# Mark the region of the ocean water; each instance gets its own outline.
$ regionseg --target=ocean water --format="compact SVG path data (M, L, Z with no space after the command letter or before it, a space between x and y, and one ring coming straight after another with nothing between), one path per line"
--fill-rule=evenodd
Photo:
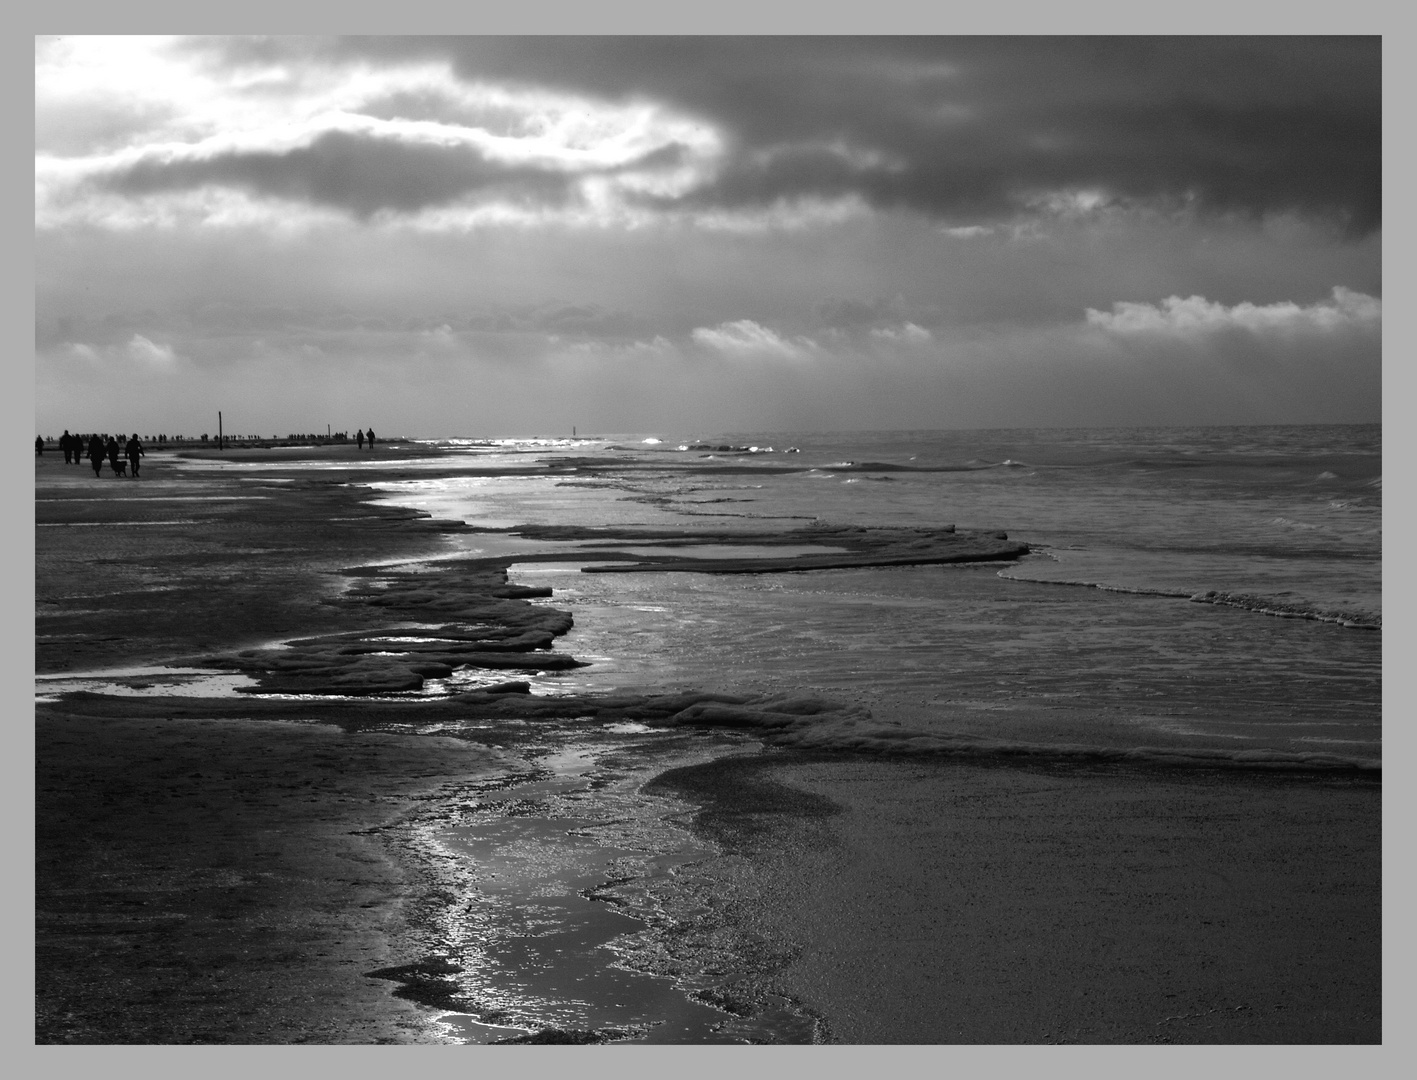
M555 646L592 664L537 680L539 694L633 688L815 693L866 707L877 724L907 728L963 746L1181 752L1263 760L1305 755L1371 764L1381 759L1381 428L1366 426L850 433L661 433L566 440L435 440L428 478L378 482L379 497L484 527L543 524L644 526L705 533L704 558L729 552L732 532L798 529L814 523L1001 529L1033 550L1016 563L862 569L779 574L581 573L581 563L537 561L537 552L575 547L499 534L450 534L448 551L527 556L511 568L513 581L553 587L552 605L573 611L576 627ZM437 475L465 462L469 475Z

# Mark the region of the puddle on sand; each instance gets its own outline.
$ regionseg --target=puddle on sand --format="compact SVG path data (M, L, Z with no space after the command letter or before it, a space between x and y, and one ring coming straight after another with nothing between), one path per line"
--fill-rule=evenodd
M82 691L118 696L137 697L181 696L186 697L227 697L241 688L256 685L255 680L246 675L217 669L134 666L130 667L78 672L67 672L35 676L35 702L59 702L61 694Z
M617 739L594 746L582 738L532 758L526 780L483 793L464 822L435 834L436 847L470 869L477 893L458 919L449 914L441 933L458 954L460 995L480 1005L477 1014L446 1013L438 1019L454 1040L487 1043L539 1032L599 1032L615 1041L664 1044L775 1042L812 1042L813 1021L785 1001L774 1001L762 1016L744 1020L692 998L690 991L735 977L699 978L681 988L670 976L639 969L634 956L644 954L650 922L629 912L649 913L660 930L676 918L654 902L650 888L714 853L667 818L687 808L669 799L639 795L638 786L665 767L717 756L704 748L690 756L681 747L674 760L623 768L631 725L618 725Z

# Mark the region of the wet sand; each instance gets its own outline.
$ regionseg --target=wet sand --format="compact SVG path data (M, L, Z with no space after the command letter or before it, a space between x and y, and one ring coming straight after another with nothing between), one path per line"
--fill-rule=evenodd
M463 741L346 732L335 726L252 719L264 713L239 701L220 707L89 695L89 709L36 705L36 1042L431 1042L426 1013L365 974L389 961L390 937L406 922L405 908L421 887L417 869L398 865L373 829L401 818L424 797L487 770L490 755ZM435 550L437 526L353 501L338 472L286 492L286 486L177 473L166 455L152 453L140 482L111 478L47 455L36 464L36 672L42 674L148 664L330 627L361 612L331 606L344 585L331 570L360 561Z
M736 1008L749 1011L769 993L794 1000L819 1019L818 1032L838 1042L1375 1042L1380 1040L1380 777L1329 772L1156 768L1082 762L994 764L952 759L778 751L664 776L654 784L704 806L694 824L723 850L677 880L685 911L706 897L740 956ZM419 914L449 881L399 837L429 807L456 806L470 786L499 768L499 753L467 740L413 732L459 715L507 721L484 740L515 747L522 726L587 715L657 724L751 727L766 737L814 723L813 704L620 698L553 701L506 688L427 703L81 696L36 706L37 1042L414 1042L443 1040L430 1009L386 972L436 953ZM439 593L422 580L343 573L356 565L438 553L446 524L358 501L358 463L349 447L350 470L295 477L180 477L154 453L139 483L103 478L47 455L36 464L36 670L41 673L159 662L223 662L281 689L301 680L377 690L412 670L360 645ZM501 627L498 645L529 661L551 625L521 622L516 592L497 597L499 567L479 564L441 580L472 589L433 622L480 615ZM268 646L293 637L311 642L283 669Z
M700 888L732 899L732 921L775 942L787 956L766 984L824 1018L830 1040L848 1043L1376 1043L1381 1041L1381 784L1370 777L1155 767L991 764L775 753L766 758L732 759L664 775L655 784L706 804L696 826L729 852L701 868Z
M424 799L489 771L491 756L460 740L347 733L327 725L267 721L72 717L50 710L39 715L36 742L36 1041L42 1043L436 1043L426 1010L391 994L391 985L367 975L400 960L389 948L429 883L416 867L395 862L377 829L400 822Z

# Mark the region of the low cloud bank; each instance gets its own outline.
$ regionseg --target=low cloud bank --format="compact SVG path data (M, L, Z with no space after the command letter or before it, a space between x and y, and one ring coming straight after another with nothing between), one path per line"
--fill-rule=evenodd
M1115 302L1110 313L1090 308L1085 312L1088 324L1118 335L1151 335L1195 337L1236 330L1259 334L1291 334L1358 329L1377 329L1381 326L1382 300L1338 285L1329 299L1304 306L1288 301L1264 305L1242 302L1229 307L1197 295L1186 298L1171 296L1156 304L1141 302Z

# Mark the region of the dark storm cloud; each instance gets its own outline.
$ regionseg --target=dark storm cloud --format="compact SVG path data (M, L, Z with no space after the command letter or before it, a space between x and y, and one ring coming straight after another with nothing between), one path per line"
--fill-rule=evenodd
M750 207L797 196L858 194L873 205L906 207L947 218L1013 213L1042 191L1095 188L1114 198L1189 202L1211 210L1247 213L1294 212L1334 218L1360 234L1378 227L1381 216L1381 43L1379 38L694 38L405 38L206 43L232 62L293 52L311 59L449 59L463 78L553 88L617 100L646 98L670 104L713 123L732 139L729 161L715 179L672 201L700 207Z
M105 186L128 195L219 185L341 208L361 217L381 210L414 211L451 202L472 192L494 192L511 201L535 205L558 204L566 198L567 178L561 173L490 161L473 148L429 145L336 130L319 136L309 144L285 152L233 150L208 157L171 160L149 158L107 176Z

